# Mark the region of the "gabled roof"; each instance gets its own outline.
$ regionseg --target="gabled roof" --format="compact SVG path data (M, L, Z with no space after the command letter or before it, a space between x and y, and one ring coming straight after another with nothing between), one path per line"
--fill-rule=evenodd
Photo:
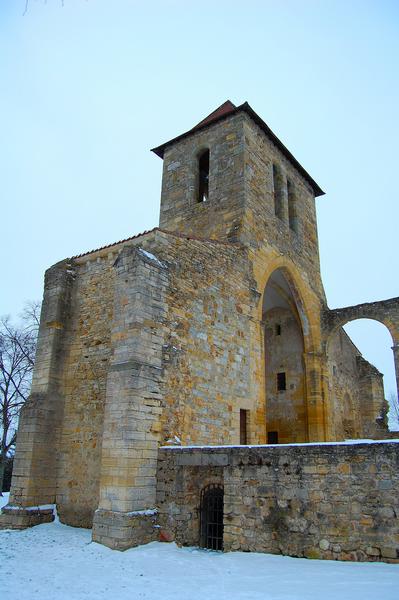
M189 131L193 131L220 119L222 117L230 114L235 112L236 106L229 100L227 100L214 111L207 116L206 118L201 121Z
M233 246L239 246L239 243L195 236L189 235L188 234L175 231L171 231L158 227L154 227L153 229L144 231L140 233L113 243L108 244L74 256L66 260L73 260L82 258L101 251L110 249L121 244L147 236L158 231L162 233L183 239L204 242L232 247Z
M116 242L108 244L104 246L99 247L71 257L71 259L78 259L97 252L108 249L123 243L128 242L137 238L143 237L149 234L159 230L160 228L156 227L150 230L145 230L145 231L127 238L125 238Z
M301 174L312 188L316 197L324 194L324 192L307 172L300 164L286 147L277 137L268 126L251 107L247 101L237 107L229 99L201 121L194 127L188 131L164 143L157 147L152 149L153 152L163 159L166 148L171 145L228 117L241 112L248 114L252 119L263 131L279 149L282 153Z

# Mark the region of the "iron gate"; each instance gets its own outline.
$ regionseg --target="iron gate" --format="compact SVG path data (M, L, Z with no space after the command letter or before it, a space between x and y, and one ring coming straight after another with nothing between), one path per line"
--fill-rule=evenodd
M219 551L223 550L223 511L224 497L223 486L219 484L211 484L204 488L201 493L200 518L200 543L201 547Z

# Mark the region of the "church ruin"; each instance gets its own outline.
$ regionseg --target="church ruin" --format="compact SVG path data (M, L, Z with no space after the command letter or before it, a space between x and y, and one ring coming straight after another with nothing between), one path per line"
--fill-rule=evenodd
M374 318L385 324L392 336L397 381L399 373L399 298L329 311L320 275L315 200L323 191L247 102L235 107L229 100L191 130L152 150L164 160L159 228L60 262L47 270L37 353L30 398L22 410L9 505L3 509L2 526L21 528L51 520L55 503L62 523L93 528L93 540L121 550L156 538L205 545L208 538L200 515L219 514L209 537L216 548L279 551L289 554L357 559L396 560L399 541L397 516L391 524L398 495L398 445L393 442L353 446L279 446L365 438L377 440L393 438L387 427L382 375L364 359L341 326L355 318ZM381 471L370 470L370 464L385 464L379 492L387 515L374 523L360 526L355 556L344 549L343 533L321 533L303 506L321 501L316 492L334 485L336 499L357 471L351 463L365 466L359 481L377 481ZM293 489L290 498L276 495L267 470L284 472L285 490ZM238 482L240 467L248 481L258 481L254 493ZM245 526L234 498L234 485L247 518ZM295 530L289 530L289 510L297 511ZM262 544L256 542L250 531L258 531L265 526ZM348 497L366 507L368 500L357 500L353 486ZM385 526L385 544L374 541ZM249 446L225 450L209 446ZM183 447L163 448L172 442ZM257 480L256 468L264 474Z

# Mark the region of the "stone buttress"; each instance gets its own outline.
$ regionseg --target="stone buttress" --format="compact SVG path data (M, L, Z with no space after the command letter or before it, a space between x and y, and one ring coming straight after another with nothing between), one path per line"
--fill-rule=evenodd
M55 265L46 272L45 284L35 365L30 396L21 411L18 433L18 441L13 470L11 492L8 505L3 508L0 523L2 527L22 528L53 520L53 510L56 494L56 463L58 436L63 413L63 397L60 389L65 326L68 316L71 290L74 274L67 261Z
M93 528L93 540L115 548L122 549L155 539L157 531L153 528L156 500L156 479L157 451L160 431L162 359L163 336L159 328L165 319L166 310L164 297L168 279L167 267L160 262L147 257L143 251L132 248L124 248L115 263L114 312L111 339L113 353L107 378L101 465L99 506L94 515Z

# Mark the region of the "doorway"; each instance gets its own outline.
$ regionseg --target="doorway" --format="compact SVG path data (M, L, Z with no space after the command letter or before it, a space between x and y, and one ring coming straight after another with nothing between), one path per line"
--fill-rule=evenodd
M223 551L223 516L224 494L223 486L219 484L211 484L204 488L201 493L200 516L200 546L212 550Z

